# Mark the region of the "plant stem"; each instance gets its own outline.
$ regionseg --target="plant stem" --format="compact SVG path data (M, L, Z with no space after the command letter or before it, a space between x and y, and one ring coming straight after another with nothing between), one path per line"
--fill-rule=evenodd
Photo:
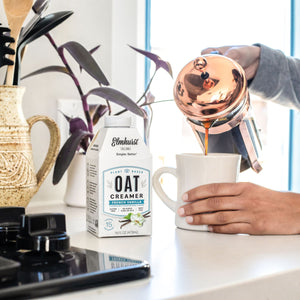
M108 112L110 116L112 112L112 111L110 103L106 98L107 108L108 106Z
M61 50L60 52L55 42L50 34L51 33L46 33L45 35L48 39L58 54L67 69L69 73L69 74L73 80L75 85L76 86L80 96L85 116L87 122L88 128L91 133L93 133L93 125L89 112L89 106L87 102L87 98L84 94L77 78L73 72Z
M153 111L151 105L149 105L149 109L147 114L148 116L148 123L146 129L145 135L146 145L149 145L149 138L150 130L152 123L153 115Z
M136 102L137 104L145 97L147 93L150 88L152 82L156 74L157 70L157 68L154 73L149 81L149 82L144 92L137 102Z
M146 95L150 88L152 82L156 74L157 70L157 68L154 73L149 81L149 82L145 90L141 96L137 101L136 104L140 103L141 100L145 97L146 97ZM124 109L115 114L116 116L121 114L127 111L127 109Z
M150 103L142 103L144 104L140 105L141 107L144 106L148 106L159 103L166 102L170 102L175 100L171 99L166 99L168 100L163 100L157 101Z

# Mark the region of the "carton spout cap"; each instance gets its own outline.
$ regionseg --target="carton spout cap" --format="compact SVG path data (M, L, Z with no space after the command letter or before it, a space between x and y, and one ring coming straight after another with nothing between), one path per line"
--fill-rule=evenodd
M115 116L107 116L105 119L104 126L107 127L131 127L131 117L129 116L125 117Z

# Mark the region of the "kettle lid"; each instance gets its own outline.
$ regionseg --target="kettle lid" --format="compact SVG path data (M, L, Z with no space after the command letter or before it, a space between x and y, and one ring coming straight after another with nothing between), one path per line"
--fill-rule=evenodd
M174 98L176 103L179 108L188 118L202 122L216 120L226 116L231 113L239 109L244 103L247 93L247 87L245 74L243 69L238 63L227 57L216 54L210 54L201 56L190 62L181 70L176 80L174 87Z

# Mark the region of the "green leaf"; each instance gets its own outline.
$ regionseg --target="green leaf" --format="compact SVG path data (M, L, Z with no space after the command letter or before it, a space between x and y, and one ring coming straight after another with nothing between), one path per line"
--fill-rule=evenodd
M128 215L124 217L124 219L129 220L131 220L131 217L132 213L129 213Z

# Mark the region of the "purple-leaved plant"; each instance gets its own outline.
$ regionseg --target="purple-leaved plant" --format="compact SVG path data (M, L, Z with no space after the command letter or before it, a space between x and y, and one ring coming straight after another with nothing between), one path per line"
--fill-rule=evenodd
M151 84L155 76L157 71L161 68L168 72L172 77L172 69L170 64L162 59L156 54L130 46L132 49L148 58L155 63L155 70L145 90L141 96L137 101L131 100L128 96L117 90L110 87L107 79L92 55L99 47L99 45L89 51L80 44L74 41L70 41L58 47L49 32L55 26L50 26L50 30L44 30L40 27L38 33L43 33L48 39L60 58L63 65L49 66L43 68L35 71L23 77L22 80L31 76L49 72L61 72L71 77L76 87L82 103L82 107L84 112L85 120L78 117L74 118L64 115L70 126L70 136L62 147L59 153L54 167L53 180L53 184L57 184L61 179L65 172L68 168L76 152L80 149L85 153L91 140L94 135L93 129L95 124L106 114L113 115L119 115L127 111L129 111L138 116L144 118L144 129L147 134L151 121L151 106L154 102L154 96L149 92ZM88 91L84 92L77 77L71 68L64 53L66 50L79 65L80 69L85 71L96 80L99 86ZM100 98L102 102L97 105L89 105L87 100L90 95L94 95ZM111 109L110 102L120 105L124 109L114 114ZM39 21L45 23L46 16ZM143 109L144 106L148 106L150 110Z

